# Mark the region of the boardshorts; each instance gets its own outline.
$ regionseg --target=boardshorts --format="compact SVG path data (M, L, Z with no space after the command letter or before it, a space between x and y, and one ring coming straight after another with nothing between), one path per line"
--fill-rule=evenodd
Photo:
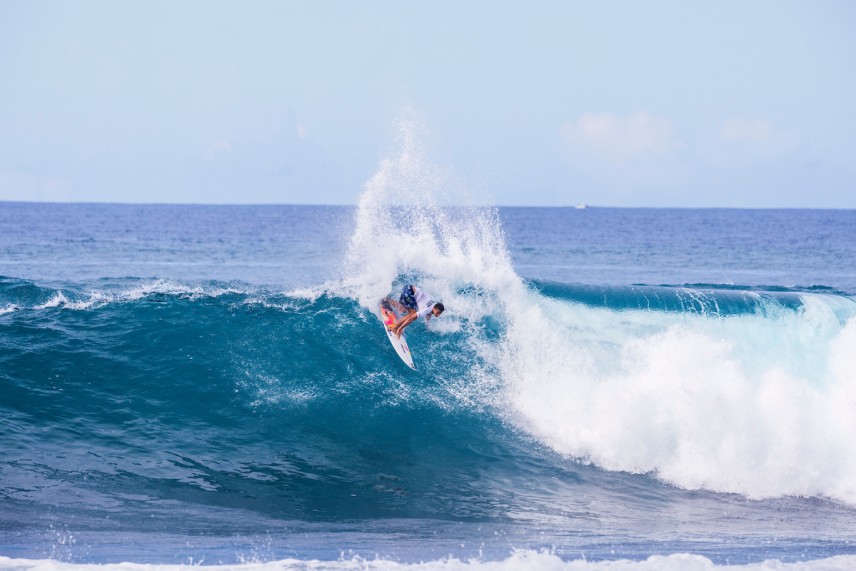
M398 302L406 308L411 310L418 311L418 309L414 294L413 293L412 286L409 284L403 288Z

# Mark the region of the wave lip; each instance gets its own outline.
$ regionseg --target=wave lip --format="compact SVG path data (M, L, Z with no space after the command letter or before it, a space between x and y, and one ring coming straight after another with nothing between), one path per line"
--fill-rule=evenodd
M550 298L614 310L636 310L657 311L718 317L725 317L735 315L776 313L781 310L798 310L802 305L801 292L784 288L778 290L743 288L724 288L712 285L654 286L647 285L619 286L579 284L568 284L546 281L534 281L530 284L542 295ZM846 297L829 292L829 296Z
M5 303L5 307L0 308L0 315L22 310L43 310L54 309L87 310L113 303L132 302L162 296L191 299L202 298L214 298L231 295L247 296L256 293L269 297L272 292L216 282L194 283L190 284L168 279L149 279L127 278L120 280L104 280L96 287L83 287L76 285L59 288L39 286L32 282L15 278L0 278L0 304Z

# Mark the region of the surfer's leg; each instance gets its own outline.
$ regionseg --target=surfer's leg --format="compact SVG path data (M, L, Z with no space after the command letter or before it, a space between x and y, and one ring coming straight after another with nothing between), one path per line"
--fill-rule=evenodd
M403 287L399 300L400 305L404 307L408 311L412 310L415 311L417 310L417 305L413 291L412 286L408 284Z

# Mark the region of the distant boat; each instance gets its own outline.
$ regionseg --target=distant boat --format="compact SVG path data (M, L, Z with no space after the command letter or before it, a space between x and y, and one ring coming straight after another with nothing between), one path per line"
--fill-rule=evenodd
M583 202L579 203L575 206L575 209L585 209L588 207L586 203L581 203Z

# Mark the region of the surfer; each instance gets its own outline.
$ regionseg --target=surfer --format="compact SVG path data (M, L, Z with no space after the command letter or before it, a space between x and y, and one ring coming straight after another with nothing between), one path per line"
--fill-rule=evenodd
M432 317L439 317L445 309L442 303L434 301L422 290L411 284L404 286L397 305L406 313L401 319L397 321L391 331L399 338L405 327L407 326L418 318L424 317L427 322Z

